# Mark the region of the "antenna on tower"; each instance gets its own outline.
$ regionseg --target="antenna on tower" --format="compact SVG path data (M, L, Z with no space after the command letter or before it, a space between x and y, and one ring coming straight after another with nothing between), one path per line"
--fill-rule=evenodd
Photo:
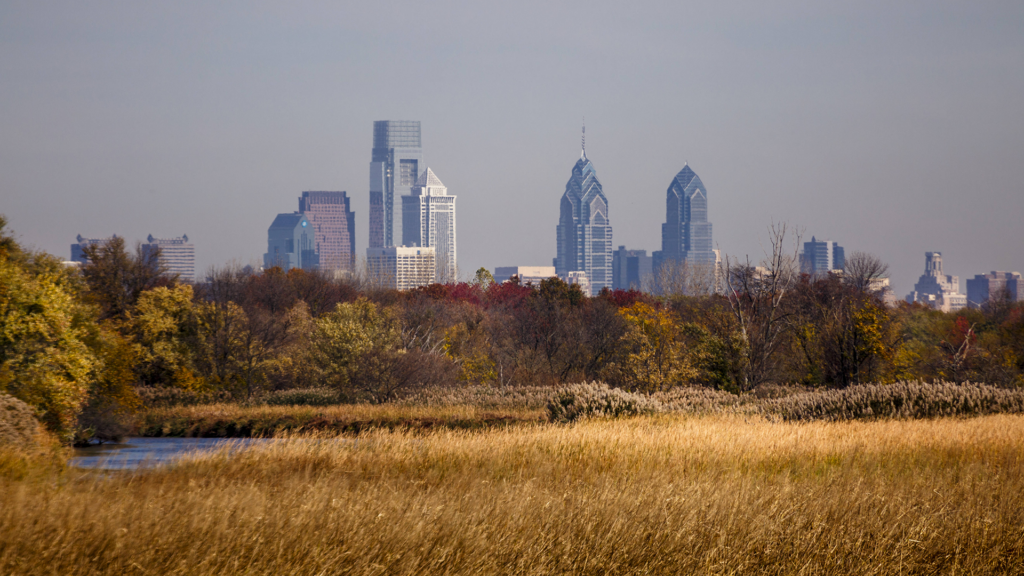
M583 118L582 132L581 143L582 150L581 157L584 158L586 157L585 152L585 115Z

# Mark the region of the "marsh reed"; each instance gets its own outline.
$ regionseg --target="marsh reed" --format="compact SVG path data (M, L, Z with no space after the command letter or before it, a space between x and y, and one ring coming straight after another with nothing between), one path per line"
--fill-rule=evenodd
M789 423L733 415L698 417L664 414L623 420L590 420L566 426L539 423L481 431L437 430L426 432L375 430L347 439L323 436L277 440L236 455L214 454L150 473L103 476L72 470L48 481L4 481L0 488L0 574L866 574L1021 573L1024 565L1024 416L998 415L970 419Z

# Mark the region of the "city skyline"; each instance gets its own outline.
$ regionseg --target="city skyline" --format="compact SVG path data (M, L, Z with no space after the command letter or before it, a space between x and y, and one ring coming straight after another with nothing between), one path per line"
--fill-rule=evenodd
M712 186L715 244L727 256L760 258L772 220L839 238L847 250L873 253L891 266L893 291L906 295L920 273L920 253L941 250L947 271L963 279L993 270L1024 270L1022 227L1024 167L1016 159L1023 147L1024 41L1017 29L1024 7L1006 4L809 6L786 2L770 7L651 5L640 11L605 2L547 7L529 3L509 7L498 17L492 8L439 5L280 7L256 2L246 9L185 3L163 6L5 4L0 10L0 66L6 81L0 91L0 207L23 242L62 255L73 235L100 236L116 231L130 243L189 230L200 275L211 265L261 263L269 217L294 210L295 190L348 190L357 220L357 253L369 244L368 147L376 118L413 118L421 122L424 157L452 190L473 191L461 207L459 267L465 271L503 263L550 264L553 225L549 195L565 183L566 164L577 152L579 117L586 114L593 137L587 145L615 209L615 244L651 252L659 247L666 178L687 161ZM398 13L423 25L400 35L392 23Z

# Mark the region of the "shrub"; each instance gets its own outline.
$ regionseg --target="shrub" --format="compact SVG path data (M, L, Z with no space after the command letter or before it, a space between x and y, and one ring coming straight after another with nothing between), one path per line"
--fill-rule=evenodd
M26 447L35 444L42 430L31 406L9 395L0 393L0 446Z
M263 398L264 402L269 405L290 406L327 406L340 404L343 400L337 391L326 387L304 388L276 391L269 394Z
M395 403L402 405L448 407L446 406L473 406L489 409L503 409L518 408L535 410L546 408L554 388L547 386L525 386L451 385L429 387L409 393Z
M704 414L719 413L731 411L742 411L753 412L757 410L756 406L751 403L751 396L738 396L729 392L703 387L679 387L665 392L658 392L652 395L654 399L662 403L666 409L671 411L695 414Z
M948 416L974 416L998 413L1024 413L1024 391L999 388L982 384L970 383L958 384L946 382L930 384L916 381L884 385L873 384L853 386L840 390L802 393L783 398L763 400L761 404L766 413L787 420L840 420L886 418L928 418Z
M547 404L548 417L550 422L570 422L583 418L615 418L651 414L662 411L664 408L661 402L643 394L632 393L616 388L611 388L605 383L594 382L577 384L558 389Z
M233 399L230 392L224 391L199 392L180 388L139 386L135 390L144 408L165 408L179 406L189 406L229 402Z

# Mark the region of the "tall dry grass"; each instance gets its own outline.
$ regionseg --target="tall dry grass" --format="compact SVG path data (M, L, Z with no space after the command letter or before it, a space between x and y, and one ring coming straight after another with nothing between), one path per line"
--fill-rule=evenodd
M169 469L138 475L103 477L68 471L61 482L5 482L0 488L0 574L790 574L1004 574L1024 571L1024 416L998 415L962 420L783 423L739 416L688 417L665 414L626 420L589 420L566 426L539 424L480 432L438 430L427 433L375 430L354 439L284 439L237 454L205 457Z

